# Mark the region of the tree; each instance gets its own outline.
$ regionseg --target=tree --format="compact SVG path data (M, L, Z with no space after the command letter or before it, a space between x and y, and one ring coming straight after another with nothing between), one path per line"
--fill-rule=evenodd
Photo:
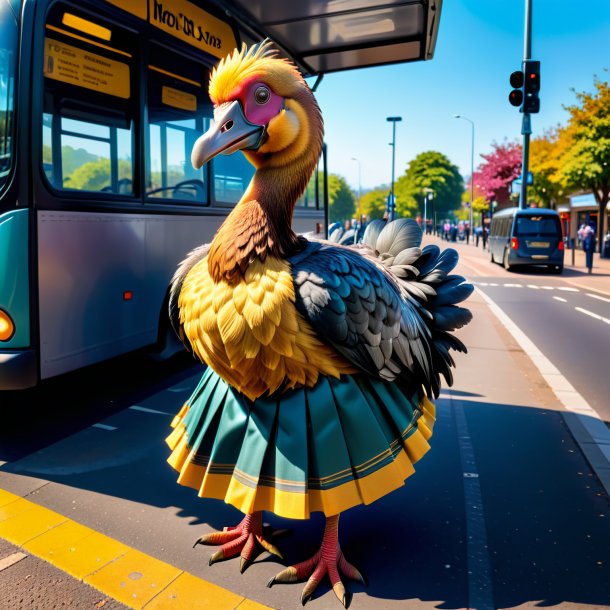
M375 189L362 195L359 206L360 213L368 216L371 220L383 218L384 213L386 209L386 206L388 191L387 189Z
M438 218L442 218L460 207L461 197L464 187L463 179L457 167L442 153L434 151L428 151L419 154L408 166L405 173L396 182L395 191L397 210L398 215L409 217L414 216L419 211L423 214L426 189L431 189L434 193L433 206ZM432 219L432 210L428 210L428 217Z
M72 172L71 175L64 177L64 187L72 189L95 191L99 191L105 187L110 186L110 159L99 158L97 161L92 161L85 163ZM118 163L118 174L119 179L132 179L132 164L129 160L120 159Z
M543 135L531 140L530 145L529 168L533 175L533 185L528 188L528 200L534 201L541 207L554 207L563 192L563 188L558 176L558 171L560 167L560 159L558 143L560 130L556 128L547 130Z
M609 83L596 77L594 81L595 90L593 93L575 92L577 103L566 108L570 115L569 124L559 137L565 151L561 158L561 167L558 172L559 181L566 187L592 191L599 208L598 243L601 247L603 235L603 221L607 204L610 198L610 88Z
M494 201L501 205L510 202L510 191L512 182L520 176L522 163L521 154L521 146L517 143L510 143L498 144L494 142L492 146L492 152L486 155L481 155L484 160L475 173L475 186L488 202Z
M354 217L356 208L356 199L354 193L351 191L344 178L335 174L329 174L328 179L329 211L329 220L332 222L350 220Z

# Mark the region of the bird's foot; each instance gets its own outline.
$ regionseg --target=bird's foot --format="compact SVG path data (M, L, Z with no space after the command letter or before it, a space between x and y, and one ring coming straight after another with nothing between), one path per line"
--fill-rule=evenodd
M245 517L237 526L225 527L222 531L212 532L201 537L195 542L194 547L198 544L209 545L216 545L221 547L209 558L209 565L234 557L239 554L241 558L240 565L240 572L243 573L252 562L264 551L271 553L283 559L281 554L275 545L271 544L263 535L262 512L256 512Z
M339 573L352 580L358 581L365 585L366 583L361 573L345 559L338 542L338 517L330 517L327 521L321 548L314 556L303 562L287 567L268 582L269 587L277 583L293 583L308 579L301 596L301 601L304 606L311 598L318 585L326 574L328 575L333 591L344 607L348 608L348 597Z

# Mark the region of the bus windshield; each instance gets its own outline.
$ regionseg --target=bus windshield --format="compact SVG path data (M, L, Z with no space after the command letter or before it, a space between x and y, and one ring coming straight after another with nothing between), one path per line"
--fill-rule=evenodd
M515 236L554 236L561 234L561 230L558 218L551 216L533 215L531 216L517 216L515 231Z
M13 141L13 117L16 61L17 47L17 19L8 0L0 0L0 191L8 180L13 161L14 146Z

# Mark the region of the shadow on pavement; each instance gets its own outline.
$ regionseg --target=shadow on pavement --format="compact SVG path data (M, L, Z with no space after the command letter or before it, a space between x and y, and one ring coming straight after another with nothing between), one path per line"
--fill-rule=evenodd
M464 409L476 458L484 512L484 525L495 608L525 605L552 606L564 603L610 605L610 508L608 499L566 428L559 411L467 400L471 393L447 390L450 396L438 399L438 419L430 452L416 465L417 473L401 488L369 506L354 507L341 517L340 540L346 557L367 576L369 587L348 583L348 589L356 594L352 608L390 606L390 600L433 602L436 608L461 608L469 606L469 574L477 571L464 496L464 478L454 414L457 403ZM196 491L176 485L176 474L165 462L169 451L163 442L172 418L125 410L104 421L118 428L110 435L92 427L0 469L0 486L9 488L14 478L40 477L62 486L60 494L52 495L53 485L45 485L34 499L93 527L223 586L229 568L241 584L224 584L233 588L246 587L245 592L275 606L276 586L267 594L263 583L281 568L264 557L239 578L235 561L207 568L207 559L212 551L206 547L191 549L189 544L210 527L216 529L239 522L242 514L221 502L197 498ZM292 535L277 542L288 563L300 561L317 551L324 522L318 514L307 522L289 521L266 515L274 526L292 528ZM83 512L69 513L73 496L78 491L91 492L92 499L80 502ZM329 604L328 587L321 587L310 604ZM135 516L140 505L153 512L139 523ZM164 410L178 411L181 398L176 395ZM290 587L290 599L299 600L301 586ZM101 528L102 518L90 511L109 512L108 522Z

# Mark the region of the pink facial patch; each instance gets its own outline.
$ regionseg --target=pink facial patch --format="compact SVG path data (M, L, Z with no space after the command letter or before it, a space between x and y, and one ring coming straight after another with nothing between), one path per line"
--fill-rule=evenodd
M274 93L269 86L259 81L255 81L246 86L246 87L239 97L246 117L249 122L258 125L265 125L282 110L284 103L284 98Z

